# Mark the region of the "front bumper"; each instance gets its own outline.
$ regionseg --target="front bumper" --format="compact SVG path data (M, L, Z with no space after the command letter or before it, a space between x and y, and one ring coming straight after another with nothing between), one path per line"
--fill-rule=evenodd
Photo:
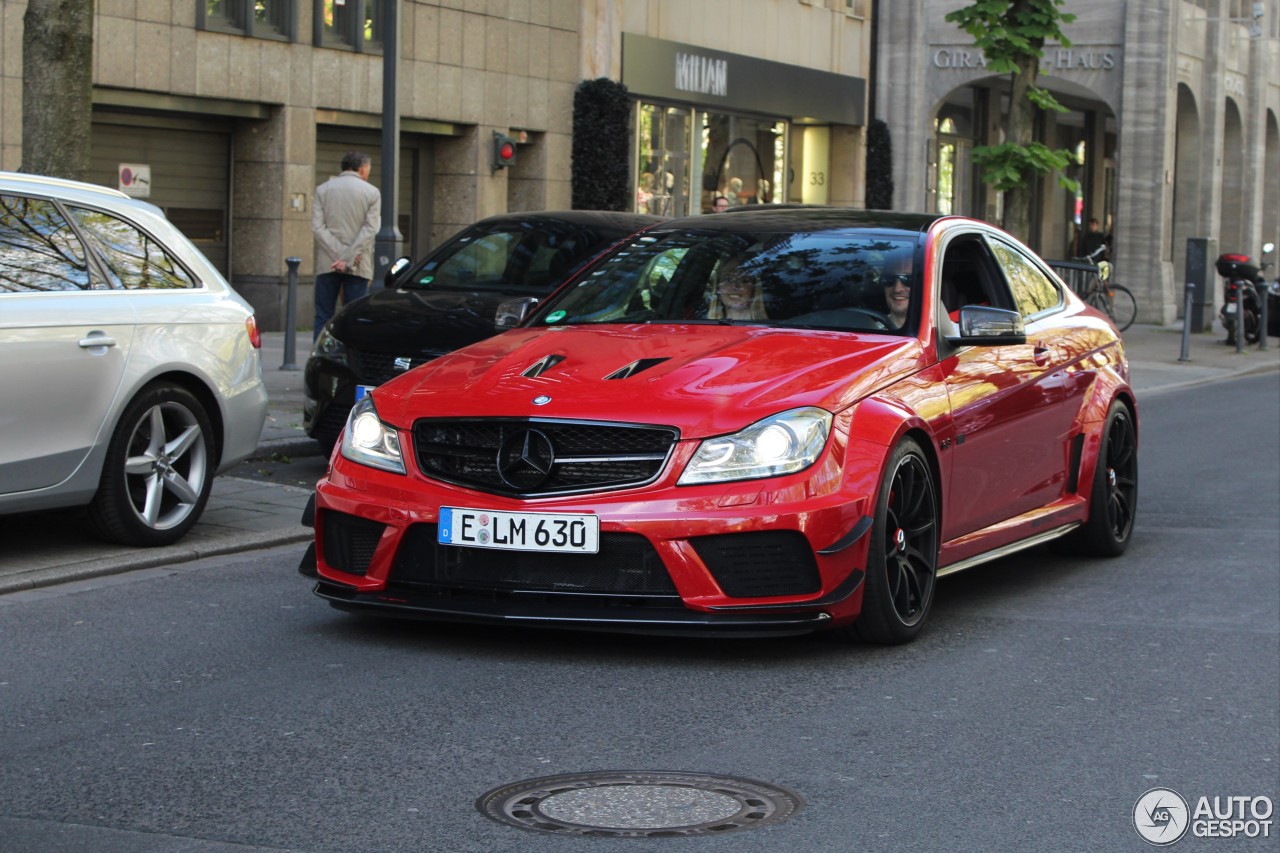
M329 477L318 485L315 514L316 544L299 570L316 580L315 592L336 607L439 620L655 634L745 636L801 634L849 623L859 613L870 523L865 499L836 490L814 495L813 471L787 477L714 486L676 488L668 482L610 493L521 501L462 489L416 475L402 476L365 468L338 456ZM530 512L591 513L600 518L601 551L595 555L500 551L438 544L435 530L441 505ZM819 480L838 484L828 469Z

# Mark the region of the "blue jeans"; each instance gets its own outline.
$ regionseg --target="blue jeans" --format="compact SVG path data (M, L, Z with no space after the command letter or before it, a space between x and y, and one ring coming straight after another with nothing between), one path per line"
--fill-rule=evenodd
M313 343L325 325L335 314L339 293L344 306L366 295L370 280L355 275L344 273L330 272L316 275L314 295L315 311L313 330Z

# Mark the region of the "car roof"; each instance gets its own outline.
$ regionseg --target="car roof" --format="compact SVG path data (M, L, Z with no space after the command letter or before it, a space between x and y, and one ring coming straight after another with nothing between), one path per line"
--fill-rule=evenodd
M763 231L786 232L808 232L854 228L916 232L924 232L944 215L856 209L808 205L752 205L733 208L726 214L701 215L668 220L660 226L660 230L677 229L692 229L722 231L728 233L758 233Z
M161 209L149 202L131 197L116 189L105 186L55 177L25 173L0 171L0 190L5 190L118 208L127 207L162 215Z
M556 221L581 226L607 227L620 230L633 231L666 221L664 217L646 214L615 211L585 210L546 210L540 211L514 212L494 215L481 220L478 224L492 225L506 223L526 223L542 221Z

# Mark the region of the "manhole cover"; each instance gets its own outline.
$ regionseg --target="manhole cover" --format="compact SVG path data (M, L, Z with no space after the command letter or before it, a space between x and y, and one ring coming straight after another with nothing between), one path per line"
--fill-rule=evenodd
M731 832L783 821L804 807L800 796L782 788L743 778L676 772L608 771L535 778L499 787L484 794L476 804L481 813L499 822L541 832L599 837L680 837Z

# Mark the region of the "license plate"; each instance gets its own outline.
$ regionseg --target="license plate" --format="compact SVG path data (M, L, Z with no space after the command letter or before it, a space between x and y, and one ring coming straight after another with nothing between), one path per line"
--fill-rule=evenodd
M447 545L538 552L599 553L599 521L598 516L583 514L522 513L452 507L441 507L438 528L438 543Z
M1227 303L1225 307L1225 312L1228 314L1232 314L1236 313L1237 307L1237 303L1231 302L1233 303Z
M369 385L357 385L355 392L355 402L358 402L370 393L377 386Z

